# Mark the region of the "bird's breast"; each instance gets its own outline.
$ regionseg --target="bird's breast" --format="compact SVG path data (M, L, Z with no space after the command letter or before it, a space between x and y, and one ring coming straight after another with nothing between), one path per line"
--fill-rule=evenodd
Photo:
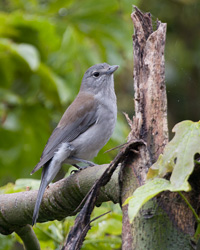
M76 139L71 143L74 147L75 149L75 155L76 157L88 160L94 158L102 147L107 143L111 136L114 130L116 122L117 116L117 109L116 102L107 103L103 102L105 103L100 104L97 109L97 119L95 124L94 124Z

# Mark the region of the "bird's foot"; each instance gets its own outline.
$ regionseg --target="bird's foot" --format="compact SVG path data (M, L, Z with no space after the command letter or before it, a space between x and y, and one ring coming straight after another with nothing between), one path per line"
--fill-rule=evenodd
M78 169L76 170L72 170L71 173L72 174L76 173L82 170L83 169L85 169L89 166L80 166L76 164L71 165L73 166Z
M95 165L93 162L89 161L74 157L71 157L71 159L84 163L88 164L85 166L80 166L76 164L73 164L74 167L78 169L76 170L72 170L71 173L72 174L80 171L87 168L88 167L96 166Z
M90 167L95 166L95 162L94 164L93 162L82 159L72 156L69 158L79 162L87 164L87 166L81 167L76 164L74 164L75 167L79 169L82 169L87 167L90 166Z
M78 169L77 170L73 170L69 173L72 174L79 172L81 169L81 167L76 164L71 165L73 166Z

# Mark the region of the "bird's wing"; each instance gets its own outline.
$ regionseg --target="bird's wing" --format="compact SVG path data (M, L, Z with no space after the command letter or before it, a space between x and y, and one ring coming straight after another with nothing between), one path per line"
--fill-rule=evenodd
M39 162L36 166L31 173L32 174L42 167L42 166L52 158L62 142L70 142L77 138L81 134L85 132L89 127L96 123L97 119L96 113L97 109L97 103L94 99L92 95L82 93L82 94L77 96L77 97L74 101L65 112L60 121L58 125L54 130L47 143L45 147Z

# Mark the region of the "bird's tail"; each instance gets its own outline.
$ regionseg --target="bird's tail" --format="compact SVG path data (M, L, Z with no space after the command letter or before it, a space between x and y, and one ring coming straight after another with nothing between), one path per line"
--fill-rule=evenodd
M44 193L46 188L49 183L46 177L46 176L48 173L49 163L47 166L47 164L43 167L42 172L42 176L40 186L38 192L37 199L35 204L34 213L33 211L32 227L36 222L39 214L39 210L43 196Z
M72 147L69 143L62 143L61 145L55 153L52 159L45 163L45 164L42 170L42 174L40 187L39 189L37 198L34 210L32 224L33 226L36 222L38 217L40 205L42 200L43 195L47 186L55 177L59 171L61 167L61 163L69 156L73 148Z

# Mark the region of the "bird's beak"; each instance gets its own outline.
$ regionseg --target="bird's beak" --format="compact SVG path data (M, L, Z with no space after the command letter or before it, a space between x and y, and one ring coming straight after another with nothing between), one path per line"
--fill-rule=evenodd
M119 67L119 65L112 65L114 66L110 66L106 72L106 74L111 74L115 72Z

